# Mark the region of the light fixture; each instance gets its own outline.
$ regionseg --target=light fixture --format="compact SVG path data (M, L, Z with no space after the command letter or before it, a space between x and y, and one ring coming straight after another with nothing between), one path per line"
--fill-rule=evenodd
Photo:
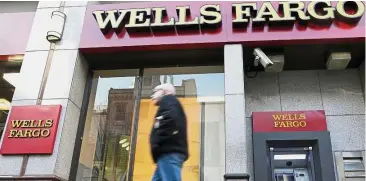
M267 57L269 57L269 58L273 63L273 65L269 67L267 67L265 68L265 72L281 72L283 71L284 63L284 55L271 55Z
M122 144L126 142L127 140L128 139L123 139L119 141L119 144Z
M1 98L0 101L0 110L2 111L6 111L10 110L11 105L9 101L3 98Z
M61 40L65 23L66 18L66 14L60 11L53 11L51 17L51 27L49 31L48 30L47 35L46 37L49 42L56 42Z
M351 59L351 55L350 52L334 52L330 54L326 63L327 70L335 70L346 69Z
M13 62L19 61L18 62L23 60L24 56L25 55L11 55L7 57L7 60Z
M127 149L125 150L129 151L130 145L130 144L127 139L123 139L119 141L119 144L121 144L121 147Z
M301 160L306 159L306 154L285 154L281 155L274 155L274 160Z

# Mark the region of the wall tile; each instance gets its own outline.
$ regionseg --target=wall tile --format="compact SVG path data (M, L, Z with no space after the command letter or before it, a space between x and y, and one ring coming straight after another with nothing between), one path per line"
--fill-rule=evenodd
M61 1L39 1L38 4L38 9L43 8L57 8L61 6Z
M4 156L0 155L0 176L5 175L19 175L23 158L23 156Z
M87 6L88 5L88 1L66 1L65 3L65 7L82 6Z
M89 69L88 64L80 53L78 56L75 68L72 82L70 95L70 99L80 108L81 108L84 95L84 90L86 85L87 77Z
M37 99L39 92L44 71L48 55L48 51L39 51L35 52L27 52L24 57L22 64L20 73L19 78L19 82L16 88L14 93L13 100L33 99Z
M247 155L247 165L248 163L247 169L248 167L247 174L251 175L250 176L250 181L252 181L254 180L253 169L254 165L253 160L253 153L252 136L252 119L250 118L246 118L246 131L247 151L246 149Z
M81 35L86 7L68 7L64 8L64 10L65 15L66 13L66 18L65 25L61 41L56 43L55 49L78 49Z
M58 104L62 105L62 109L56 137L54 149L52 155L38 155L30 156L28 162L25 175L43 175L54 174L55 170L56 163L57 157L59 153L60 142L62 133L63 127L65 120L69 100L67 99L54 99L50 100L42 100L42 105L53 105Z
M26 51L30 51L49 50L50 48L50 42L46 39L47 33L50 28L51 20L51 16L52 12L58 10L58 8L49 8L45 9L38 9L36 13L33 21L33 25L31 30L27 46Z
M3 175L19 175L23 158L24 157L20 155L16 156L4 156L0 155L0 176ZM19 101L12 101L12 106L33 105L35 105L36 104L36 100L21 100ZM0 148L2 144L2 142L1 141L0 144ZM7 127L7 124L4 126ZM2 136L4 135L0 135L0 137Z
M246 118L246 134L247 148L248 150L252 150L253 146L252 145L252 119L250 118Z
M354 115L352 116L327 116L327 123L328 129L330 133L333 151L344 151L361 150L365 150L365 119L364 115Z
M247 150L246 131L245 114L243 110L245 110L244 99L244 95L225 95L225 114L226 120L225 118L226 150L226 173L241 173L247 171L247 156L246 152Z
M244 77L243 58L243 55L242 46L240 45L225 45L224 51L225 73L225 94L243 94L244 92L244 85L243 81Z
M69 101L67 107L67 109L64 122L63 122L61 138L59 147L55 169L55 175L67 180L68 179L70 170L73 153L78 125L79 122L80 110L73 102Z
M279 93L278 80L278 74L274 73L265 73L259 72L256 78L245 78L245 89L246 117L251 117L252 112L265 111L281 111L281 106Z
M287 111L310 110L321 110L323 109L320 89L317 71L287 71L279 73L279 77L280 89L281 97L281 101L282 111Z
M346 69L348 70L332 71L319 71L319 75L321 87L323 101L323 105L327 115L333 115L356 114L365 114L365 109L363 96L361 90L360 76L357 69Z
M49 74L47 81L43 98L46 99L57 98L61 99L70 97L69 96L71 87L72 79L74 74L75 66L77 58L77 54L78 50L55 50Z

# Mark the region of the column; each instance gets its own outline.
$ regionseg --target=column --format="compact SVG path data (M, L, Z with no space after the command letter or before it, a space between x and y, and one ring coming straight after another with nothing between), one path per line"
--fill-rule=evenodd
M26 163L23 163L23 156L0 156L0 177L8 176L17 177L41 177L52 178L56 180L69 180L69 175L75 142L80 113L87 76L88 66L83 57L79 54L78 49L87 2L82 2L40 1L34 19L26 51L20 72L19 85L16 89L13 98L12 105L35 105L41 88L42 79L46 69L47 62L51 62L42 100L42 105L47 105L62 104L62 111L57 133L54 150L52 155L31 155ZM51 23L51 13L57 10L62 11L66 14L66 18L63 35L61 41L53 45L46 40L47 32ZM22 167L26 169L21 173Z
M235 173L248 173L247 139L246 134L247 130L245 120L245 106L244 83L243 51L241 45L237 44L233 45L225 45L224 50L225 81L225 135L226 151L225 149L226 161L225 160L226 169L225 167L226 174Z

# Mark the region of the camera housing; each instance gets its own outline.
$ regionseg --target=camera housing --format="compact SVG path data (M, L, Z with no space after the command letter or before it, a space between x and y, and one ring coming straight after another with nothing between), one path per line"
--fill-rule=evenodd
M254 57L255 55L254 66L258 66L259 62L260 62L263 67L266 68L272 66L274 64L265 54L260 48L255 48L253 52Z

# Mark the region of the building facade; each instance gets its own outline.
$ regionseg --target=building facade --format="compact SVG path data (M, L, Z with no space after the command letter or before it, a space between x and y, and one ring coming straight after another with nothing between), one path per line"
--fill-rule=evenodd
M196 181L245 180L249 174L251 181L280 181L291 180L318 181L349 180L356 181L365 179L365 16L365 4L360 1L338 2L189 2L123 2L41 1L22 5L11 2L0 2L0 24L9 24L13 21L19 22L0 32L0 56L3 79L0 89L0 97L8 102L0 114L1 141L0 170L0 180L12 180L143 181L150 180L155 168L149 152L149 135L157 108L151 103L150 96L154 87L162 83L172 83L187 115L189 150L190 156L182 168L183 181ZM48 154L18 154L24 151L20 144L10 144L14 139L19 143L35 139L24 135L13 139L14 120L7 114L12 115L12 106L62 105L61 113L56 126L52 152ZM64 18L54 17L57 13L61 14Z

